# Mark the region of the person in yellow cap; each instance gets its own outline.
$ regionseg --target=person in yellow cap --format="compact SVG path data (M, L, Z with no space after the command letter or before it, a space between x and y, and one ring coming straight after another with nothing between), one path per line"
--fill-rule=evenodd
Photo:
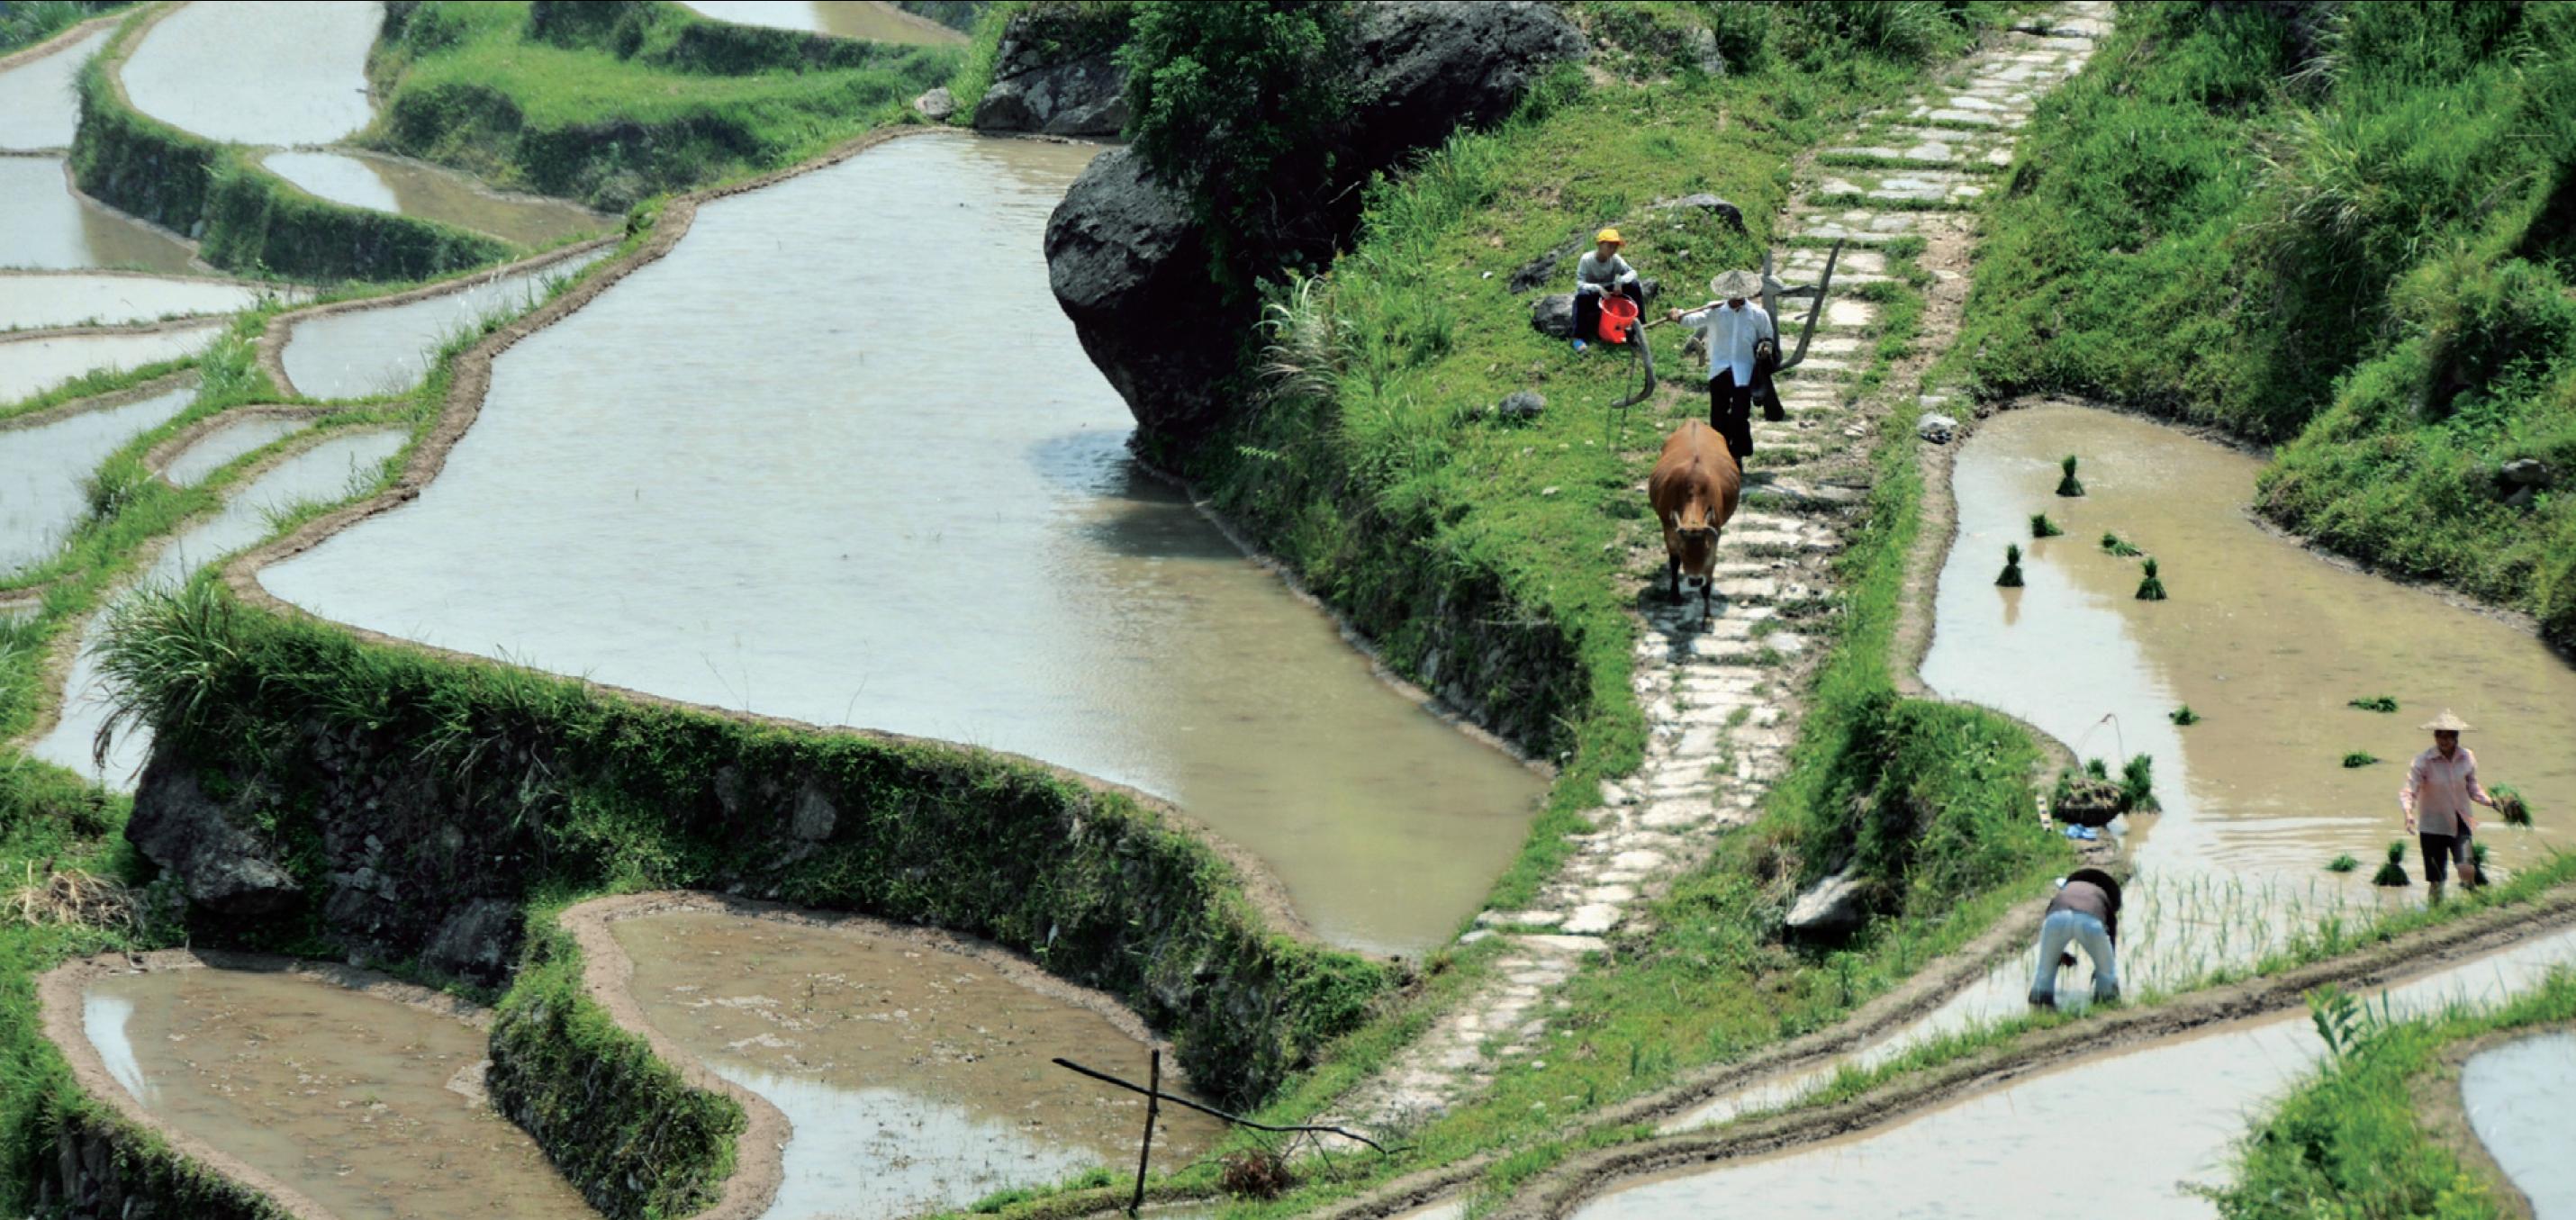
M1580 256L1577 268L1577 288L1574 303L1574 350L1582 351L1590 339L1597 335L1601 297L1613 294L1625 296L1643 310L1644 298L1638 273L1619 254L1624 242L1616 228L1603 228L1596 235L1595 249Z
M2480 783L2475 754L2460 743L2460 734L2471 727L2446 708L2439 717L2420 726L2432 733L2433 745L2414 758L2398 796L2407 832L2419 835L2426 881L2437 886L2446 880L2446 866L2456 863L2465 880L2473 884L2479 879L2471 870L2472 804L2497 807L2497 801Z

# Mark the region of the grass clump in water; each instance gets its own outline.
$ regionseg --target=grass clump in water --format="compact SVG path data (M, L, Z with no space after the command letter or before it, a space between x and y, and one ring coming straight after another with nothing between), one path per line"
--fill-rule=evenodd
M2135 595L2136 600L2161 601L2167 599L2167 591L2160 577L2157 560L2151 556L2144 560L2142 579Z
M2179 707L2169 714L2169 719L2178 726L2189 726L2199 723L2203 718L2187 704Z
M2327 871L2340 874L2350 873L2358 870L2361 862L2355 857L2348 853L2339 855L2325 865Z
M2399 704L2394 698L2383 695L2349 700L2348 706L2361 710L2382 713L2396 713L2399 709Z
M2077 477L2078 456L2069 454L2061 460L2062 477L2055 489L2055 494L2061 497L2081 497L2086 494L2084 486Z
M2344 768L2353 769L2369 766L2380 761L2378 757L2365 751L2350 751L2341 758L2341 764Z
M2100 547L2104 552L2120 557L2136 557L2142 554L2141 550L2112 532L2107 531L2101 536Z
M2021 564L2022 553L2017 544L2008 544L2005 564L1995 582L1998 587L2023 588L2024 580Z
M2402 864L2408 848L2402 839L2389 842L2385 860L2373 876L2373 884L2385 887L2400 887L2410 885L2412 881Z
M2031 515L2030 521L2031 536L2035 539L2062 536L2065 531L2044 512Z

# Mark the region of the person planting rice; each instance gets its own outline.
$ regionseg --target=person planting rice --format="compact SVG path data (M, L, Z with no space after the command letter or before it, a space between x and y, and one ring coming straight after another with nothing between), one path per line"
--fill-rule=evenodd
M1761 292L1762 279L1750 270L1731 270L1712 279L1710 289L1718 301L1696 312L1668 311L1666 319L1706 333L1709 364L1710 423L1725 441L1740 466L1754 450L1749 420L1754 393L1757 347L1767 340L1776 344L1776 331L1769 313L1750 299Z
M2093 969L2093 999L2100 1004L2118 999L2116 958L2117 917L2121 902L2120 884L2105 871L2081 867L2064 878L2044 917L2039 938L2036 970L2028 999L2034 1007L2054 1007L2057 971L2074 963L2068 948L2070 942L2081 946Z
M1586 347L1588 338L1597 335L1602 301L1605 296L1616 295L1627 298L1642 310L1644 298L1640 276L1619 254L1624 242L1616 228L1603 228L1596 235L1596 247L1580 257L1577 267L1577 288L1574 301L1574 350L1581 351Z
M2500 806L2479 781L2474 753L2460 744L2460 735L2471 727L2447 709L2420 727L2431 731L2434 744L2414 757L2398 796L2407 832L2419 836L2426 880L2433 885L2445 883L2448 866L2456 861L2465 882L2474 885L2481 880L2474 871L2470 846L2474 828L2471 805Z

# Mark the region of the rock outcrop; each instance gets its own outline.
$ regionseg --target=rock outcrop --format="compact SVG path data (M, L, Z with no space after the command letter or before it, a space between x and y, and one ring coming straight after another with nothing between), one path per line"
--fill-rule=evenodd
M1054 291L1092 359L1131 407L1150 448L1167 442L1187 444L1220 423L1239 401L1229 385L1256 315L1252 302L1230 299L1210 278L1208 245L1183 198L1122 149L1102 154L1070 190L1050 221L1045 244ZM1344 189L1447 137L1456 127L1488 124L1507 115L1547 65L1585 54L1583 37L1554 7L1533 2L1468 3L1457 0L1391 0L1365 6L1351 57L1358 103L1338 136L1337 182L1322 184L1315 198L1347 200L1331 227L1341 235L1357 222L1356 193Z
M1847 869L1822 879L1798 896L1784 920L1784 927L1792 935L1810 938L1828 939L1846 936L1865 925L1870 913L1868 884Z
M1063 7L1034 7L1014 15L997 43L993 80L974 111L973 122L978 130L1034 133L1083 138L1116 138L1130 114L1125 94L1126 73L1114 60L1114 50L1126 33L1123 16L1108 20Z
M287 910L299 898L299 885L278 863L275 847L233 824L222 804L205 792L194 766L169 751L156 749L141 778L125 833L130 842L156 865L179 878L189 901L195 906L225 917L255 917Z

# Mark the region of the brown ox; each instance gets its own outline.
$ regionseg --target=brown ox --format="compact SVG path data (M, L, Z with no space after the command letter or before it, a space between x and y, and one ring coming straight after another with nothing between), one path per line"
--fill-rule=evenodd
M1661 523L1667 554L1668 591L1675 601L1681 600L1685 575L1696 581L1702 594L1703 624L1710 618L1715 551L1720 531L1737 508L1741 486L1741 470L1718 433L1705 423L1694 418L1685 422L1669 436L1648 482L1649 499Z

